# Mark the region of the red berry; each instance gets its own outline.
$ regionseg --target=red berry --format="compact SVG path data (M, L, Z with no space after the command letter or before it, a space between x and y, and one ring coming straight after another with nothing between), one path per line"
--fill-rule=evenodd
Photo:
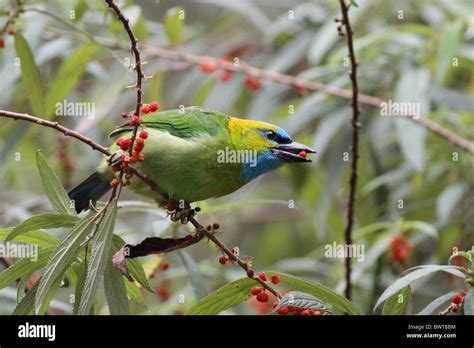
M143 139L147 139L148 137L148 132L146 131L141 131L139 135L139 137Z
M189 234L185 236L185 240L188 242L192 242L194 238L191 234Z
M144 161L144 157L143 153L139 153L138 156L138 162L143 162Z
M140 137L135 140L135 144L140 145L144 144L144 139Z
M140 111L144 114L146 114L150 112L149 104L143 104L141 107Z
M304 90L306 88L304 82L300 81L297 81L294 85L297 89L302 90Z
M256 296L257 295L260 293L261 293L262 289L263 288L255 287L251 289L251 291L252 295Z
M277 310L277 313L281 315L285 315L287 314L289 310L288 311L288 307L284 306L286 307L282 307Z
M451 302L455 304L460 304L462 302L463 298L464 297L460 294L457 294L453 297Z
M257 296L257 298L256 296L257 301L262 302L266 302L270 299L269 298L268 294L264 292L260 292Z
M309 310L302 310L301 313L301 315L310 315L310 314Z
M123 138L118 138L115 143L117 144L115 145L121 146L124 140Z
M302 150L303 151L300 151L298 155L301 157L302 157L306 158L307 156L307 155L306 151Z
M260 89L262 85L260 81L254 77L249 75L250 76L246 76L244 83L250 88L254 90L256 90Z
M164 271L167 271L165 270L169 269L170 265L168 262L164 262L166 263L161 264L160 268Z
M211 73L212 73L217 70L217 65L213 62L207 62L199 65L199 67L202 72Z
M9 30L8 28L7 34L10 35L15 35L16 31L14 28L10 28Z
M154 112L158 110L160 106L159 105L156 101L150 103L148 108L149 112Z
M222 82L226 82L229 81L233 74L233 72L228 70L226 70L221 74L220 79Z
M321 315L321 312L319 311L314 311L313 315Z
M219 263L223 265L225 265L229 260L228 256L221 256L219 259Z
M0 48L4 48L5 46L5 42L3 38L1 36L0 39Z
M267 281L267 278L265 272L261 272L259 275L259 278L263 281Z
M133 116L131 120L130 121L130 125L134 126L140 124L142 121L142 117L140 116Z
M274 284L278 284L280 281L280 277L277 275L275 274L271 276L271 282Z
M278 306L279 302L280 301L275 301L273 304L273 309L274 309Z

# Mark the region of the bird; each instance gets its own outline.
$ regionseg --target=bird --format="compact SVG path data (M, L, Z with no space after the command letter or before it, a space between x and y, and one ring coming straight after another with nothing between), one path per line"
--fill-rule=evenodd
M188 205L192 203L230 194L259 176L274 170L287 163L307 163L312 161L306 155L317 152L306 145L293 141L286 131L275 125L259 121L233 117L221 112L201 107L193 106L174 110L160 111L144 115L140 127L147 135L142 152L144 160L133 164L136 169L155 183L157 189L153 190L136 175L131 178L128 188L138 194L155 200L159 206L165 206L171 202L184 202ZM68 193L75 206L77 213L86 210L111 189L111 180L119 178L120 172L114 172L110 163L112 158L119 158L124 153L117 144L113 143L109 149L113 156L103 158L95 172ZM134 126L127 122L114 130L109 136L113 139L119 136L127 138L132 136Z

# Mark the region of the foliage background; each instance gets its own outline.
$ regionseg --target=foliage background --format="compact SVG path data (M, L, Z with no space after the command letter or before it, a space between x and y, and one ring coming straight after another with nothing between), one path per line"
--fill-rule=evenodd
M263 120L280 125L302 142L319 151L311 166L288 166L259 178L231 196L200 203L202 223L218 221L223 229L222 239L230 246L239 246L241 254L253 256L255 269L271 269L301 276L340 291L343 287L343 259L324 258L324 245L343 241L349 162L342 159L350 144L350 101L315 92L301 93L289 85L265 81L258 92L245 87L243 74L236 74L226 83L219 80L219 73L204 74L195 66L150 55L144 49L145 72L155 77L145 83L145 101L158 100L163 110L198 104L243 118ZM354 240L365 245L365 262L354 261L354 302L369 314L379 294L398 277L401 267L388 258L389 244L394 235L405 231L415 247L406 261L407 267L423 264L445 264L454 245L465 251L474 244L472 157L408 120L381 116L378 109L363 106L356 218L357 229L388 221L392 225ZM41 9L61 19L30 10L21 15L14 28L29 42L40 76L39 100L35 105L21 80L21 70L14 66L16 55L14 37L4 35L6 47L0 50L0 108L54 119L104 144L110 143L107 134L121 121L120 113L133 109L135 94L123 86L133 84L134 75L125 67L126 58L131 58L121 24L100 0L27 2L27 7ZM216 57L236 54L249 65L282 72L344 88L351 88L343 60L348 51L344 40L338 39L334 17L340 15L337 1L212 1L126 1L124 8L143 47L163 47ZM473 102L474 18L472 1L358 1L360 7L350 9L355 32L361 93L388 99L420 102L422 115L470 140L474 141ZM40 148L59 174L66 189L71 189L95 168L101 156L75 140L61 138L56 132L25 123L2 120L0 131L0 227L13 226L31 215L51 209L42 189L35 165L36 150ZM185 250L164 256L171 266L168 271L159 270L160 256L141 259L147 270L157 268L151 282L159 295L143 292L145 304L134 304L133 313L183 313L196 298L243 275L240 268L218 265L219 252L202 243ZM130 243L148 236L183 235L185 227L171 225L161 211L121 207L115 231ZM415 285L409 312L414 314L436 297L463 285L442 273ZM54 103L64 100L95 103L95 118L54 116ZM167 10L179 5L186 13L181 35L174 39L166 33L165 22L176 32L171 16L165 21ZM0 314L11 313L15 305L15 284L0 292ZM64 288L57 293L54 304L61 312L70 313L69 296L74 289ZM233 313L262 313L269 310L251 300L229 311ZM122 197L133 202L141 199L126 191ZM97 313L106 311L103 298L98 299ZM14 8L14 4L1 0L0 8ZM293 200L298 208L288 209L288 201ZM69 20L70 10L76 11L76 19ZM294 10L295 20L288 19L289 10ZM183 305L177 295L184 294L187 299ZM452 57L458 58L459 66L452 66ZM453 161L453 152L459 152L459 161ZM405 201L403 209L398 208L398 199ZM64 230L51 231L59 237ZM289 106L294 106L295 113L289 114ZM101 43L92 42L84 33ZM401 9L404 19L397 18ZM2 15L0 25L8 18Z

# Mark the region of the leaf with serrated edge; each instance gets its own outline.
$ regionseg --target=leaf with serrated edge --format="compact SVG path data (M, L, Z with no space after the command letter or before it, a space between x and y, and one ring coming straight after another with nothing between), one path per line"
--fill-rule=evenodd
M298 290L312 295L316 297L325 303L334 307L343 312L355 315L362 315L363 313L360 309L348 300L343 296L324 286L301 278L281 273L275 272L268 272L271 274L276 274L280 276L281 281L292 286Z
M374 307L373 311L383 302L403 288L409 285L420 278L428 275L435 272L439 271L443 271L465 279L465 275L458 269L460 268L455 266L441 265L425 265L417 267L411 272L398 279L382 293Z
M58 278L61 278L63 274L74 258L81 243L92 230L95 226L95 216L90 216L79 221L64 237L59 243L45 268L39 284L37 293L35 299L35 311L38 315L41 305L45 300L48 291Z
M107 302L110 314L113 315L126 315L130 314L129 302L127 295L127 289L124 282L125 279L120 271L113 265L112 261L109 261L107 264L104 276L104 283L105 295ZM133 285L136 289L136 285L132 282L127 282Z
M30 231L17 237L13 240L16 242L35 245L39 247L44 247L55 246L59 242L57 238L45 232L34 230L36 231ZM6 240L7 236L10 234L13 229L11 226L10 228L0 229L0 241Z
M65 227L72 227L77 223L79 219L78 217L62 213L46 213L33 216L24 221L15 227L6 238L7 241L13 239L17 236L24 233L28 232L32 230L45 229Z
M332 313L328 307L321 301L315 297L313 295L298 291L291 291L284 295L278 304L274 311L278 311L280 308L289 306L294 307L300 309L311 309L316 310L322 312Z
M44 248L38 251L37 258L35 262L29 258L23 258L12 265L0 273L0 289L4 288L13 282L17 279L25 275L28 275L44 266L47 263L50 256L54 252L54 247L47 247L49 248Z
M38 170L39 172L43 187L53 207L57 212L64 213L72 215L77 215L73 207L67 193L56 175L47 161L40 151L37 151L37 155L36 157Z
M96 291L105 271L106 266L111 258L113 230L115 225L115 221L117 213L117 208L116 199L114 199L107 208L102 220L92 241L92 249L83 291L80 301L78 313L80 315L85 315L89 313L94 301Z

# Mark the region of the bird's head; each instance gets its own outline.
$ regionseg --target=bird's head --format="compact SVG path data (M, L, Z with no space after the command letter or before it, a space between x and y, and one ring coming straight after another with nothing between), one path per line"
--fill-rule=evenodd
M234 118L229 118L228 127L233 147L237 153L233 154L240 160L243 165L242 170L242 177L245 181L249 181L264 173L271 171L286 163L301 163L312 162L307 156L307 154L317 152L306 145L300 143L294 142L288 134L280 127L264 122Z

